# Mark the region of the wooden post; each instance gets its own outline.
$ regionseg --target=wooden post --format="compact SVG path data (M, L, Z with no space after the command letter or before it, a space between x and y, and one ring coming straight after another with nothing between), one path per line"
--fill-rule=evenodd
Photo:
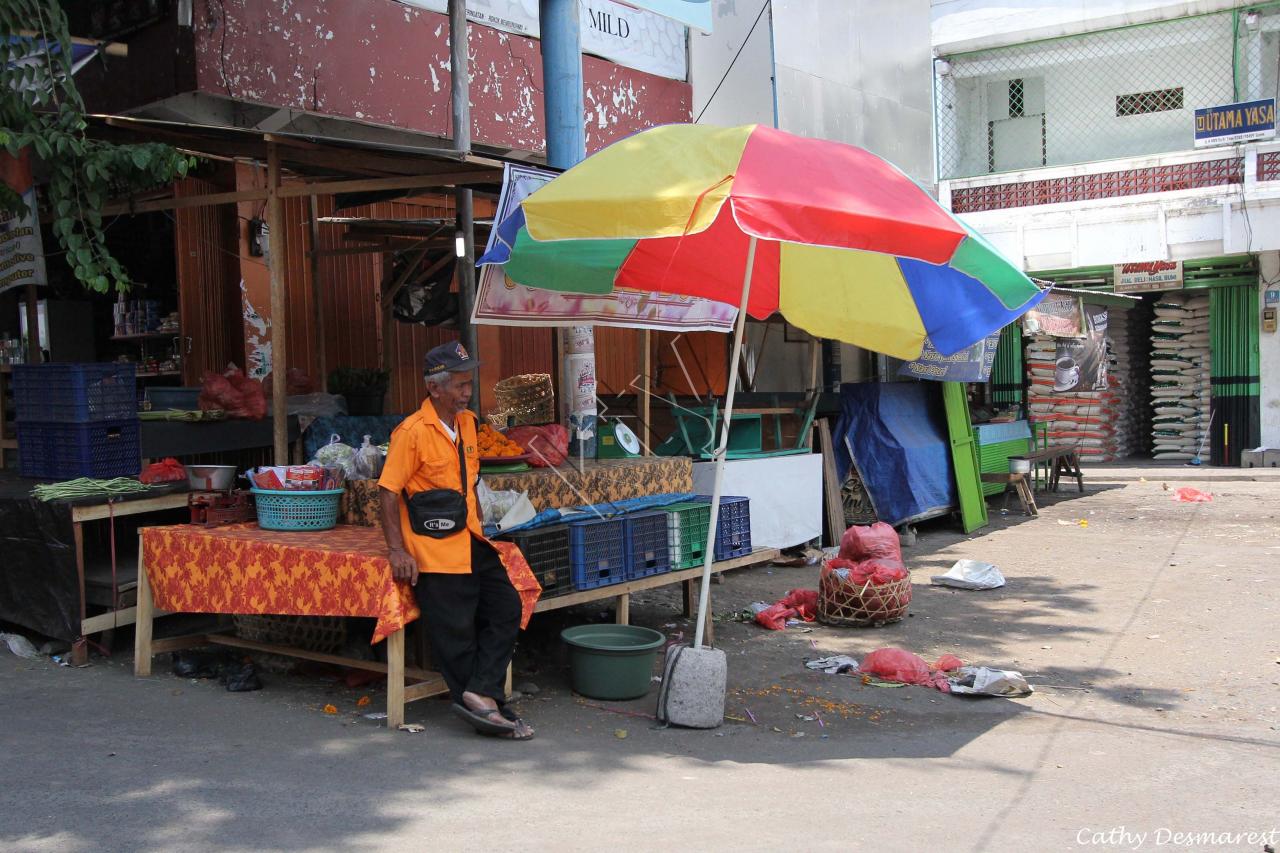
M43 361L39 340L39 323L37 287L34 283L27 283L25 290L25 297L28 338L28 347L26 359L28 364L39 364Z
M390 635L387 640L387 729L396 731L404 722L405 692L404 654L405 650L405 630L401 628Z
M838 545L845 529L843 503L841 485L838 481L833 440L828 420L824 418L816 422L818 436L822 446L824 498L825 514L830 537L829 544Z
M616 597L615 616L615 623L621 625L629 625L629 620L630 598L630 593L622 593Z
M135 627L134 674L138 677L150 676L152 668L153 601L143 556L140 536L137 574Z
M319 244L318 211L317 197L313 195L309 197L309 217L308 222L310 235L311 251L309 258L312 283L312 295L314 306L314 324L316 339L317 369L319 375L315 378L321 390L327 390L327 369L325 339L324 308L323 302L324 289L320 276L320 257L317 252Z
M287 414L287 335L285 265L285 226L283 218L283 204L279 194L280 182L280 161L277 143L268 143L268 174L267 221L269 232L269 271L270 281L273 456L276 465L288 465Z
M651 412L651 401L652 341L650 329L645 329L642 334L642 341L641 388L639 405L640 409L641 432L640 437L644 455L651 455L650 445L652 436L650 424Z

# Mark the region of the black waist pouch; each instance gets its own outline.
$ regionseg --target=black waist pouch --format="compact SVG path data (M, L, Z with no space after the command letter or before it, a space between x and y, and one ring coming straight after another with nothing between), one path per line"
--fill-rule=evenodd
M401 491L406 504L411 529L416 534L439 539L453 535L467 529L467 475L460 434L458 448L460 472L461 492L451 489L434 489L420 492L410 496L406 490Z

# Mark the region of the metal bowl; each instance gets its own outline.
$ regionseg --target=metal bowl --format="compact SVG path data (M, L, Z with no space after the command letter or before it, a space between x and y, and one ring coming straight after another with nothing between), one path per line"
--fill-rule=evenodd
M189 488L194 491L227 491L232 487L236 476L236 467L227 465L187 465Z
M1030 460L1019 458L1011 458L1008 460L1009 468L1009 473L1016 474L1026 474L1031 472L1031 464Z

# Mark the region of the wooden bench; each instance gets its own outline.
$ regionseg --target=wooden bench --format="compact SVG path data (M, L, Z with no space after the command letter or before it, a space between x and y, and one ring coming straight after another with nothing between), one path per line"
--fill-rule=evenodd
M1083 475L1080 467L1078 449L1068 445L1052 445L1011 459L1024 459L1037 468L1043 464L1047 469L1046 486L1047 490L1057 492L1061 475L1065 473L1076 480L1080 492L1084 492Z

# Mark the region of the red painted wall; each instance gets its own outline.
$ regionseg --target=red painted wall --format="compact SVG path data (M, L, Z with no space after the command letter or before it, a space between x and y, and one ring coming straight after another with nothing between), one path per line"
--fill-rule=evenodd
M193 22L198 90L264 104L343 117L451 137L450 72L447 17L387 0L296 0L290 3L265 3L254 0L197 0ZM541 58L537 41L473 24L469 28L473 138L479 143L536 152L544 149ZM691 85L625 68L595 57L583 56L584 94L588 152L620 138L653 125L691 120Z

